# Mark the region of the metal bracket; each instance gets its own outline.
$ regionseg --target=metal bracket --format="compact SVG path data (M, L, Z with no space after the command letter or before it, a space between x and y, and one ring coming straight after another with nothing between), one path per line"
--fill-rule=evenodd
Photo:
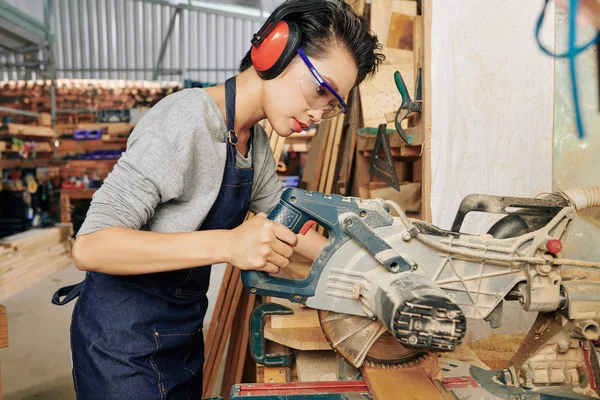
M277 366L284 367L290 367L293 363L293 354L266 354L264 332L264 317L270 315L290 315L294 313L292 309L276 303L262 303L253 310L250 321L250 329L251 351L252 356L257 363L264 366L273 367Z
M390 140L387 134L386 124L380 124L377 133L377 138L374 146L373 153L371 158L369 172L374 175L375 175L392 187L398 191L400 191L400 186L391 152ZM384 158L381 157L382 149L384 153Z
M415 263L410 262L395 250L380 236L357 216L352 214L343 219L343 231L359 243L392 273L411 271Z

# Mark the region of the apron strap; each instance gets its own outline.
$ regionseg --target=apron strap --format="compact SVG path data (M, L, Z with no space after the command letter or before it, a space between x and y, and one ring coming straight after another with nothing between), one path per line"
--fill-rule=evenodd
M237 144L238 139L234 129L235 117L236 90L236 77L234 76L225 81L226 101L226 114L227 126L228 134L227 134L229 142L234 146Z
M85 281L72 285L60 288L53 294L52 301L53 304L61 306L68 303L80 295ZM61 296L65 296L64 300L60 300Z

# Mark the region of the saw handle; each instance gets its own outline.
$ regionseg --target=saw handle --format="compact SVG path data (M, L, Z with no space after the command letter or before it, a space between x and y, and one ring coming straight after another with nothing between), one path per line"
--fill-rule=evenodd
M277 222L285 226L291 230L296 234L300 234L305 235L311 227L317 223L315 220L311 219L311 216L294 207L294 203L298 200L295 196L286 196L290 198L284 199L282 195L282 198L275 208L269 214L267 218L270 220Z
M338 195L327 195L317 192L309 192L296 188L287 188L283 193L278 204L268 216L268 219L278 222L285 226L297 234L305 234L315 222L322 226L328 231L330 240L343 234L338 221L338 215L341 209L346 210L359 209L357 199ZM290 279L275 277L259 271L242 271L241 275L244 286L249 289L251 293L259 295L286 298L296 302L301 302L314 294L321 271L311 268L309 275L301 280Z

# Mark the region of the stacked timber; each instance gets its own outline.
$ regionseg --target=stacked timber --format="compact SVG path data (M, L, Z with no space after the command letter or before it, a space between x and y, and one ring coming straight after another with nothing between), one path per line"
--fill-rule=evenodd
M69 266L72 262L71 255L73 227L71 223L64 223L51 228L33 229L0 239L0 301L34 284L59 269Z

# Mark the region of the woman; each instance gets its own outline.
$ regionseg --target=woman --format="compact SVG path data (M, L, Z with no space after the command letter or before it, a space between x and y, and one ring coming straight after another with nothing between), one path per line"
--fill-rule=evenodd
M287 266L293 251L313 260L326 241L313 231L300 238L283 226L268 220L265 215L276 206L282 191L266 133L256 124L266 117L279 135L287 136L323 119L347 111L343 98L368 75L373 73L383 58L377 38L367 31L364 23L344 1L295 1L280 6L253 40L254 45L241 63L240 74L218 87L182 90L163 99L139 122L129 138L127 149L94 197L72 251L76 267L87 272L83 283L58 290L52 302L61 305L79 296L73 312L71 331L74 385L79 399L199 399L202 391L203 342L202 327L206 307L211 264L227 262L242 270L260 270L274 275ZM243 222L249 209L258 216Z

